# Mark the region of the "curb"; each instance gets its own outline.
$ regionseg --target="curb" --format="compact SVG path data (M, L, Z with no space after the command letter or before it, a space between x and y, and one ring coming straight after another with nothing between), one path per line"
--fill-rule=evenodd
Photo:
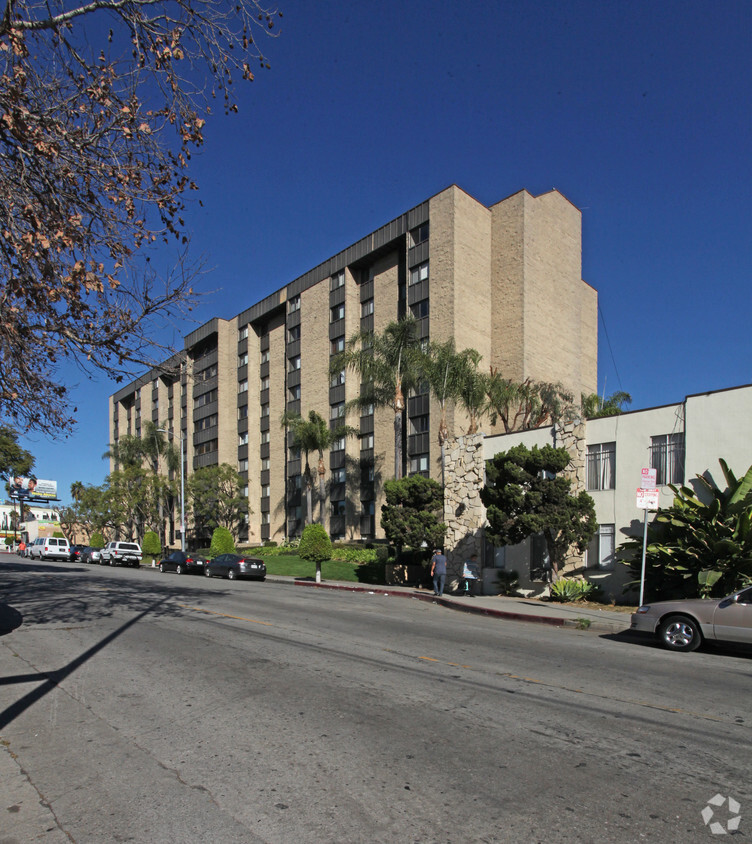
M584 632L614 633L629 629L628 624L623 627L619 624L597 620L584 627L578 620L557 617L528 614L462 604L432 595L397 591L376 587L352 586L341 584L332 584L320 582L295 580L289 581L276 578L274 582L288 583L295 586L384 595L395 597L400 597L435 603L457 611L508 620L541 624L550 626L580 630Z

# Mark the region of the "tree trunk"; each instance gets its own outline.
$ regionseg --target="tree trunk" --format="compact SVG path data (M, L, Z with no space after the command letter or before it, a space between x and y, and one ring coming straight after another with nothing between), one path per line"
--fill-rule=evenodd
M325 484L324 480L325 476L325 466L323 458L323 454L320 454L318 466L319 484L320 508L320 524L325 527Z
M395 472L395 479L399 480L403 477L402 465L403 467L402 450L402 427L404 404L404 399L401 388L401 379L398 374L396 381L396 385L394 401L394 406L395 416L394 420L395 442L394 468Z

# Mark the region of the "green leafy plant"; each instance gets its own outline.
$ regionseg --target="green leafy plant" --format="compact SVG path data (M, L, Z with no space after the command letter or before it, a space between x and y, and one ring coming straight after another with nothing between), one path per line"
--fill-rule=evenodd
M550 597L552 601L568 603L587 599L591 595L594 590L594 585L585 580L577 578L568 578L560 577L550 585Z
M93 548L100 549L104 547L106 543L102 534L98 532L91 533L89 545Z
M725 461L721 459L720 463L727 489L720 489L708 476L696 475L695 489L670 485L675 497L672 506L658 510L655 520L648 527L646 555L646 589L649 601L658 598L721 596L737 590L752 582L752 467L738 480ZM621 551L637 582L640 574L642 539L635 539L623 544Z
M424 545L430 549L443 546L446 525L438 519L443 510L444 500L443 488L437 481L417 475L397 480L390 480L383 485L387 503L382 506L381 525L389 542L399 549L406 546L418 549Z
M589 629L592 623L591 619L581 617L574 620L578 629L585 630Z
M143 562L148 565L161 554L161 544L158 535L153 531L146 531L142 542Z
M519 576L517 571L509 570L499 570L497 573L496 584L499 595L506 596L513 596L517 594L517 590L519 586Z
M235 553L235 545L232 535L228 529L223 527L218 527L213 530L210 548L210 555L212 558L221 554L230 553Z
M304 528L298 549L298 553L301 559L314 562L316 566L316 583L321 581L321 562L331 559L332 551L331 541L324 527L316 523L311 523Z

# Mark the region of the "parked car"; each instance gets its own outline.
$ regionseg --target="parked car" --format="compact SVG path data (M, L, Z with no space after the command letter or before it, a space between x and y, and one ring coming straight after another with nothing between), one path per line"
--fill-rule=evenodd
M49 559L67 561L70 559L70 545L67 539L55 537L37 537L29 548L27 555L33 559Z
M232 579L247 577L264 581L266 574L266 566L264 560L260 558L248 557L236 554L229 553L220 555L210 560L205 567L205 573L207 577L217 576L226 577Z
M206 558L202 556L193 554L189 554L179 551L173 551L167 556L160 560L159 564L159 568L162 573L169 571L174 571L179 575L192 572L202 574L206 563Z
M642 606L632 615L631 629L656 635L664 647L677 651L693 651L705 640L743 643L752 644L752 586L721 599L692 599L658 602Z
M142 551L140 545L135 542L112 541L102 549L100 559L100 564L113 566L116 565L139 567L142 559Z
M86 546L83 550L80 557L80 562L84 563L97 564L101 563L101 549L90 546Z
M85 546L79 544L75 544L70 546L70 554L69 559L71 562L75 562L80 561L81 556Z

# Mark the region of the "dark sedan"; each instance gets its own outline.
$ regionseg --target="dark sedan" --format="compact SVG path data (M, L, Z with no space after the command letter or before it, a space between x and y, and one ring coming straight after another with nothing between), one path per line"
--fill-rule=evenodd
M72 562L76 562L81 561L81 557L86 547L80 544L70 545L70 555L69 560Z
M206 559L200 555L190 554L180 551L174 551L159 561L159 568L162 573L169 571L174 571L179 575L190 572L202 574L205 569Z
M91 546L87 546L81 551L80 562L94 564L100 564L101 560L101 549Z
M208 562L204 569L206 576L219 576L231 579L246 577L260 580L264 580L266 575L266 567L263 559L228 553L219 555Z

